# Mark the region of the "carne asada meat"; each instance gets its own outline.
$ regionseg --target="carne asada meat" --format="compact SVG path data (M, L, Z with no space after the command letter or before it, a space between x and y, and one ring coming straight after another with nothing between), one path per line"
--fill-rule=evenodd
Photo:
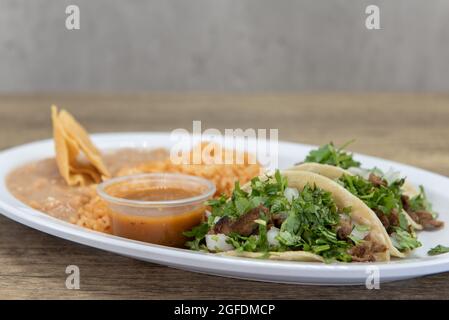
M410 198L409 196L405 195L401 195L401 200L403 208L406 212L407 212L411 211Z
M231 226L233 221L227 216L225 216L218 220L217 222L214 226L213 231L214 234L228 234L232 232Z
M399 218L399 213L397 209L395 208L393 209L392 209L388 217L390 225L391 226L398 226L400 225Z
M395 231L393 227L399 226L399 214L397 209L392 209L390 213L386 214L379 210L374 210L374 211L386 230L387 230L388 234L390 234Z
M353 228L352 224L350 220L341 220L340 225L337 230L337 238L340 240L347 240L349 236L352 232Z
M423 230L433 230L441 228L444 226L444 222L436 219L434 217L430 212L423 210L413 211L410 204L410 198L405 195L401 195L402 204L404 209L415 222L423 226Z
M387 216L382 212L378 210L374 210L377 216L380 220L385 229L388 230L390 226L389 220Z
M241 216L235 220L232 220L228 217L223 217L217 222L212 230L214 234L222 233L226 235L232 232L236 233L242 236L249 236L258 232L259 225L254 221L261 218L261 213L262 213L269 218L269 209L261 205Z
M425 211L416 211L415 214L418 218L419 222L423 227L424 230L432 230L440 228L444 226L444 222L442 221L437 220L433 217L432 213Z
M352 257L352 261L357 262L372 262L376 261L376 254L384 252L388 249L384 245L376 243L370 239L369 235L365 237L364 241L357 245L351 248L348 252Z
M368 179L375 187L379 187L382 186L387 187L388 185L387 181L376 175L372 173L371 172Z
M277 213L272 215L271 217L271 221L275 227L280 228L283 222L287 219L288 215L287 213L281 212L282 213Z

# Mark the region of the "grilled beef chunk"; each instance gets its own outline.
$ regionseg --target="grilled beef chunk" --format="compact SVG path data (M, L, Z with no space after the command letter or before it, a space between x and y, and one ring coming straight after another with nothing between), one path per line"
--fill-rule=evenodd
M388 217L382 211L378 210L374 210L374 211L381 222L385 228L386 229L388 230L390 226L390 223Z
M263 206L259 206L251 210L247 213L241 216L233 223L232 227L232 231L240 235L245 236L250 236L258 231L259 225L254 221L260 218L260 214L261 212L267 216L269 213L268 208Z
M353 228L352 224L350 220L346 220L342 219L340 223L340 225L337 230L337 238L340 240L347 240L349 236L352 232Z
M404 209L415 222L422 225L424 230L432 230L440 228L444 226L444 222L437 220L433 217L432 213L424 210L414 211L411 209L410 202L410 198L405 195L401 195L402 204Z
M409 212L410 210L410 200L409 196L405 195L401 195L401 200L403 208L406 212Z
M440 228L444 226L444 222L434 219L433 215L429 212L425 211L416 211L415 213L419 220L419 222L423 227L423 229L428 230L432 230Z
M352 256L352 260L356 262L372 262L376 261L376 254L384 252L388 249L383 245L375 242L371 240L369 235L365 237L363 242L349 249L348 253Z
M254 221L260 218L262 212L265 216L269 217L269 209L261 205L241 216L234 221L227 217L221 218L215 225L213 229L214 234L222 233L226 235L232 232L236 233L242 236L249 236L258 232L259 225Z
M400 225L399 218L399 214L397 209L393 209L388 215L379 210L374 210L377 216L380 220L387 231L389 235L390 234L395 231L393 227L396 227Z
M369 243L364 242L364 243L358 245L353 247L349 250L349 254L351 255L352 259L352 261L357 262L374 262L375 258L374 254L369 251Z
M229 234L232 230L232 228L231 227L233 222L229 217L225 216L226 217L222 217L214 226L213 231L214 234Z
M280 228L283 222L287 219L288 215L287 213L276 213L271 216L271 221L275 227Z
M389 220L387 216L386 215L382 213L383 214L378 215L378 216L382 223L385 228L386 229L388 230L390 226Z
M337 229L337 238L340 240L347 240L349 235L351 234L352 230L352 228L348 226L342 226Z
M376 175L372 173L370 173L368 180L376 187L385 186L385 188L388 184L387 181Z
M390 225L391 226L399 226L399 214L397 209L392 209L388 217Z

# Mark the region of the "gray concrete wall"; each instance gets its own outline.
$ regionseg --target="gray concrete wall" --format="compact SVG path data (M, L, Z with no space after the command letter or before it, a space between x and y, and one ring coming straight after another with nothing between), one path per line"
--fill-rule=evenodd
M73 92L122 91L316 91L324 90L343 91L449 91L449 1L445 0L290 0L72 0L68 1L48 0L0 0L0 92L69 91ZM371 31L364 28L365 8L369 4L378 4L381 9L381 30ZM65 7L69 4L78 4L81 10L81 29L77 31L65 30Z

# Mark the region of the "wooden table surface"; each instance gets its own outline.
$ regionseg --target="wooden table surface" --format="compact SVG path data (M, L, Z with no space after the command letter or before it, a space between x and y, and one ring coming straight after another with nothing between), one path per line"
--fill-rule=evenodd
M280 139L313 144L321 144L332 140L338 144L356 137L357 142L350 147L354 151L391 159L431 170L449 177L449 96L439 95L372 94L368 95L324 94L290 95L176 95L160 94L122 95L60 95L0 96L0 149L36 140L51 137L50 104L54 103L71 111L92 132L147 131L167 131L176 128L192 129L192 120L202 120L203 128L279 128ZM380 290L368 290L363 287L326 287L276 284L230 279L187 272L139 261L80 245L45 234L12 221L0 215L0 298L15 299L78 298L187 299L198 298L221 299L272 299L351 298L355 299L430 298L449 298L449 273L429 276L417 279L382 284ZM81 274L81 290L69 290L65 288L65 267L72 264L79 265Z

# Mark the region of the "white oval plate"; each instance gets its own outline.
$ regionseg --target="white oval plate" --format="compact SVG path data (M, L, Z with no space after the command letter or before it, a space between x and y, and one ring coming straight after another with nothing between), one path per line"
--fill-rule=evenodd
M449 253L432 257L427 255L428 250L438 244L449 245L449 178L416 168L386 160L360 155L354 155L366 167L377 167L386 170L392 167L402 172L412 183L424 185L435 210L440 213L440 219L446 223L446 227L439 231L419 233L419 238L424 245L404 260L393 260L387 263L374 263L370 264L358 263L345 264L341 263L330 264L272 261L231 257L223 257L212 254L196 252L140 242L97 232L61 221L29 207L16 199L6 188L5 179L8 173L17 166L33 161L54 156L53 144L52 140L45 140L16 147L0 153L0 213L20 223L58 237L93 247L138 259L186 270L222 276L272 282L331 285L365 284L368 276L378 272L381 282L391 281L416 277L441 272L449 271ZM168 133L119 133L91 135L94 141L101 150L125 147L169 147L173 144ZM312 146L283 142L279 142L279 168L286 168L303 159Z

